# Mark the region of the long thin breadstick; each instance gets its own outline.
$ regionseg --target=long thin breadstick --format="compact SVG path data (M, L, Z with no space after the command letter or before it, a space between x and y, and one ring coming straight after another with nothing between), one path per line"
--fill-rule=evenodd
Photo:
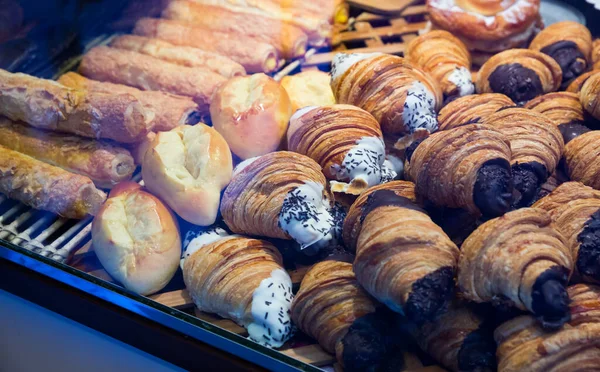
M228 57L242 65L248 73L264 72L269 73L275 71L279 64L279 56L277 50L271 45L240 35L235 35L227 33L212 31L171 20L144 18L137 22L133 32L137 35L157 38L176 45L193 47L217 53Z
M243 66L227 57L215 53L192 47L184 46L177 46L162 40L134 35L125 35L115 38L110 45L115 48L129 50L158 58L165 61L188 67L201 67L206 68L227 78L246 75L246 72Z

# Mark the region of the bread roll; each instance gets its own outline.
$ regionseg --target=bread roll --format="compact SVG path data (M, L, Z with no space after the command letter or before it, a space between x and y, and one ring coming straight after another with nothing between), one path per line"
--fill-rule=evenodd
M277 82L264 74L257 74L246 77L234 77L221 86L215 93L210 109L212 123L215 129L222 134L234 154L244 159L266 154L276 150L286 135L288 123L292 113L292 107L288 96L284 88Z
M330 86L330 75L324 72L316 70L310 70L294 75L286 76L281 80L281 84L286 91L290 99L292 106L292 112L307 106L326 106L335 104L335 98L332 90Z
M131 291L144 295L155 293L165 287L174 275L178 267L181 254L181 241L175 216L171 212L158 198L142 190L140 185L132 182L122 182L112 190L107 201L100 210L92 223L92 238L93 246L98 258L106 271Z

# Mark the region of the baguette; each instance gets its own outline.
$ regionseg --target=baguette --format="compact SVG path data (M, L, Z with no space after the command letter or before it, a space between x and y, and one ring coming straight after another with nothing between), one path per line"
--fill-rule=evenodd
M196 27L200 27L233 35L246 35L273 46L278 50L285 59L290 59L303 56L306 52L307 46L307 37L301 29L280 20L257 14L245 14L222 7L200 4L184 0L173 0L163 12L163 17L182 22L192 24Z
M122 181L130 179L135 169L134 161L130 153L125 149L106 143L74 136L66 136L62 134L51 133L27 127L4 118L0 118L0 145L12 150L20 152L47 163L90 178L100 188L110 188Z
M137 22L133 32L137 35L157 38L181 46L189 46L220 54L228 57L242 65L248 73L264 72L269 73L277 69L280 61L277 51L273 46L242 36L219 32L208 32L204 29L195 27L171 20L144 18Z
M106 199L106 194L96 188L89 178L71 173L62 169L45 163L15 151L0 146L0 192L33 208L49 211L68 218L81 219L89 215L95 215Z
M111 42L111 46L115 48L128 50L144 54L161 59L165 61L188 67L201 67L206 68L227 78L246 75L246 72L243 66L227 57L211 52L196 48L184 46L177 46L162 40L133 35L124 35L116 38Z
M197 105L191 98L180 96L158 91L144 91L124 85L97 81L86 78L74 72L69 72L59 77L58 82L68 87L93 93L118 94L129 94L137 98L147 110L149 116L153 118L150 125L152 130L161 131L167 131L184 124L195 124L195 114L197 109Z
M198 104L200 113L208 113L211 97L216 88L227 79L207 69L183 67L146 55L126 50L122 50L104 46L100 46L92 49L84 56L79 68L81 74L90 78L96 80L128 85L144 90L157 90L190 97Z

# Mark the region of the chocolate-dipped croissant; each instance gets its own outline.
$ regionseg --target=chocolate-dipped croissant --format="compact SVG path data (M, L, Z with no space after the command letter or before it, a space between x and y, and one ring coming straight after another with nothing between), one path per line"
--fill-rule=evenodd
M419 327L414 327L412 331L413 336L422 350L430 355L442 365L452 371L459 372L476 371L481 372L494 371L496 367L495 351L496 347L493 335L493 325L478 313L472 310L470 305L465 302L457 300L449 306L448 311L432 322Z
M555 122L544 116L527 109L514 107L499 111L482 120L484 124L488 124L503 134L504 138L509 141L512 153L511 162L513 177L514 187L518 194L513 202L516 207L530 206L540 187L554 171L560 160L564 149L564 143L562 135Z
M304 248L314 244L318 246L325 244L332 239L332 231L334 220L330 212L331 207L325 179L320 166L310 158L293 152L281 151L246 160L238 165L234 171L234 175L223 196L220 209L224 220L230 230L235 233L295 240Z
M581 89L580 95L580 99L583 106L586 111L596 119L600 120L600 73L596 73L591 75L583 85Z
M355 105L371 113L381 125L383 133L398 136L406 136L422 130L433 132L438 129L436 114L442 103L443 95L439 86L427 73L407 62L404 58L380 53L360 54L347 54L339 53L334 58L332 65L332 78L331 83L333 91L338 103Z
M379 124L371 114L352 105L336 105L317 107L307 107L299 110L292 116L287 134L289 150L308 156L321 165L324 175L332 181L331 186L333 192L344 192L355 195L359 194L367 188L396 177L396 173L384 167L385 155L385 149Z
M407 164L405 172L415 183L417 196L430 202L439 207L460 208L468 210L472 215L490 218L504 214L510 207L513 189L512 176L510 167L511 151L509 143L505 139L502 133L490 126L478 124L471 124L433 134L419 144L413 152L407 151Z
M530 100L540 95L558 90L562 81L562 72L559 64L549 56L537 51L525 49L512 49L496 54L485 63L479 71L476 85L478 93L503 93L517 103L522 103Z
M413 202L416 202L415 190L414 183L407 181L392 181L380 185L374 186L368 189L359 196L350 207L343 224L343 229L342 236L345 246L349 251L354 252L356 251L356 243L362 224L361 214L363 208L367 202L369 196L374 192L378 190L388 190L392 191L397 195L408 199Z
M600 192L577 182L567 182L556 188L552 193L536 202L533 207L548 211L555 225L560 231L566 240L575 264L575 272L582 280L600 283Z
M292 335L292 325L290 321L290 308L293 297L291 279L283 267L283 261L280 253L271 243L261 240L249 238L237 235L227 236L223 234L214 233L207 235L202 235L196 239L190 239L186 236L186 257L183 263L183 275L186 286L196 306L202 311L214 313L234 321L247 329L250 339L269 347L280 347Z
M481 122L482 119L505 107L515 106L515 104L510 98L505 95L496 93L484 93L482 94L474 94L459 98L449 103L441 109L438 116L439 130L447 130L462 125Z
M566 87L570 81L577 77L587 70L591 63L592 37L590 32L582 23L571 21L564 21L550 25L540 32L532 41L529 48L533 50L539 51L550 56L560 65L562 72L562 88Z
M418 324L432 319L444 310L446 304L453 294L455 269L459 252L457 247L420 207L405 197L399 196L391 190L377 190L369 196L367 202L362 208L361 218L362 224L356 246L356 257L354 263L354 271L359 282L370 294L393 310L406 315L410 320Z
M584 120L584 115L582 106L579 100L579 95L574 93L560 91L562 92L554 92L539 96L528 102L524 107L543 114L548 118L552 120L555 124L559 125L559 130L561 125L575 123L582 124Z
M600 324L600 287L594 285L582 284L577 284L567 288L570 300L571 321L569 323L570 325L575 326L586 323L593 323Z
M475 88L472 80L471 71L471 57L465 45L457 38L447 31L441 30L435 30L424 34L412 40L408 45L405 54L406 59L411 63L420 67L431 75L440 85L445 97L446 101L450 101L455 98L468 95L473 94Z
M600 154L600 131L586 131L586 128L580 128L581 130L573 134L573 138L565 145L564 154L564 161L566 172L571 180L580 182L596 189L600 189L600 163L597 161Z
M522 310L528 310L536 316L544 326L557 328L569 320L568 297L565 289L573 267L571 255L564 238L551 222L551 216L543 210L532 208L523 208L484 223L469 236L462 245L459 263L458 280L459 287L466 299L480 303L485 302L496 302L513 306Z

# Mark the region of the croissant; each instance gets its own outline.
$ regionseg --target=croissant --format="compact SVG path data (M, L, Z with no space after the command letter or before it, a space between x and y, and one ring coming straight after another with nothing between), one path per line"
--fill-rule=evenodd
M600 69L600 39L597 39L593 41L593 48L591 57L593 65L593 69Z
M569 82L587 70L591 60L592 42L592 37L590 32L585 26L578 22L570 21L564 21L550 25L540 32L532 41L529 47L532 50L539 51L550 56L560 65L562 72L562 81L563 89L567 86Z
M280 151L248 159L236 167L233 177L223 196L220 209L225 223L234 233L295 240L304 248L314 244L324 244L332 239L331 231L334 225L334 220L330 212L330 202L331 198L326 189L326 181L318 164L307 156L291 152Z
M479 71L476 85L478 93L503 93L517 103L526 102L540 95L558 90L562 81L562 72L559 64L549 56L537 51L525 49L512 49L496 54L485 63Z
M475 89L470 71L471 67L471 57L465 45L457 38L447 31L439 30L435 30L422 35L412 40L408 45L405 54L407 60L414 65L419 67L430 74L439 83L447 102L454 98L463 96L473 94Z
M571 318L570 325L575 326L586 323L593 323L600 324L600 287L586 284L577 284L567 288L568 293L571 300L570 306Z
M569 177L572 181L577 181L596 189L600 189L600 163L597 161L600 141L600 131L588 131L572 139L565 145L564 154L564 161L567 173Z
M577 93L579 95L584 84L590 77L600 72L600 67L597 67L599 68L584 73L582 74L571 82L566 89L567 92Z
M514 187L518 194L514 202L515 206L520 207L530 205L540 187L555 170L562 156L564 148L564 143L562 135L555 122L544 116L527 109L514 107L499 111L482 120L484 124L490 125L502 133L505 139L509 141L512 154L511 162L512 168Z
M543 210L531 208L523 208L506 214L501 217L493 219L481 225L466 239L461 248L458 275L458 285L466 299L480 303L485 302L504 302L519 309L532 312L544 326L557 328L569 320L568 303L566 287L573 265L571 254L566 245L566 240L551 223L551 216Z
M504 214L509 208L512 200L513 185L510 167L511 151L509 142L505 140L503 134L490 126L478 124L470 124L442 132L434 133L418 145L412 154L407 152L407 164L405 172L415 183L417 196L421 200L425 199L440 207L462 208L477 216L494 217Z
M332 192L345 192L357 195L367 188L393 178L397 175L389 169L384 170L385 148L379 123L367 112L359 108L348 105L332 105L319 107L309 107L299 110L292 116L287 134L289 150L308 156L318 163L321 167L325 176L332 181Z
M531 372L564 371L574 372L597 371L600 364L600 323L588 323L575 326L566 325L555 333L543 329L532 316L523 315L506 322L496 329L494 336L497 344L498 372L519 372L526 371Z
M483 93L470 95L456 99L449 103L441 109L438 116L439 130L447 130L462 125L481 122L482 119L505 107L515 106L515 103L505 95L496 93Z
M452 371L495 371L496 364L495 353L496 347L493 335L493 326L480 315L474 311L465 303L457 300L449 306L448 311L432 322L414 329L411 333L421 349L431 356L442 365Z
M577 182L568 182L559 186L551 193L534 204L533 207L546 210L551 216L554 223L566 240L575 264L575 271L585 281L600 282L600 225L600 192Z
M436 113L442 104L443 94L437 83L426 73L420 69L408 63L404 58L378 53L363 54L359 53L353 54L337 53L334 58L332 64L332 75L331 86L338 103L355 105L371 113L380 124L384 134L400 136L410 135L417 131L425 130L433 133L437 128Z
M583 85L581 89L580 96L581 103L586 111L596 119L600 120L600 72L595 74L591 75Z
M582 106L579 100L579 95L574 93L561 91L546 94L535 98L523 106L526 108L544 114L544 116L552 120L555 124L560 125L572 123L584 123L584 115Z
M419 324L432 319L442 311L453 293L454 283L454 274L459 253L458 248L421 208L405 197L399 196L392 190L376 190L369 195L367 202L362 208L361 218L362 224L356 245L356 257L354 263L354 271L359 282L371 295L394 311L404 314L412 321Z
M195 304L201 311L215 313L222 317L231 319L248 330L250 339L269 347L280 347L292 335L292 326L290 320L290 308L293 297L291 279L283 267L283 260L280 253L273 245L266 241L238 236L218 236L203 243L199 240L192 240L187 247L187 256L183 263L183 275L186 286ZM190 252L192 246L194 251Z

